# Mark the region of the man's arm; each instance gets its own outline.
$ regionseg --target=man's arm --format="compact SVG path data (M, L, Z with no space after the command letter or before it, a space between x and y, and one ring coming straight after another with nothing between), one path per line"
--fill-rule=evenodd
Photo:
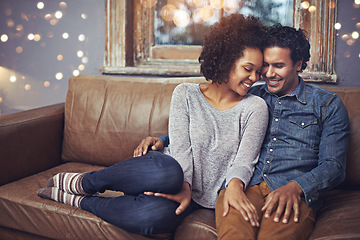
M350 132L349 121L346 109L339 97L335 95L327 106L322 119L322 128L321 139L319 147L319 155L318 166L313 169L309 172L291 181L286 185L275 190L269 194L262 210L265 211L265 217L269 217L273 210L276 210L274 221L279 223L281 215L284 213L282 223L287 223L292 210L294 210L294 221L297 222L299 213L299 204L303 195L308 206L318 199L320 192L334 188L344 180L345 176L345 154L347 149L349 132Z

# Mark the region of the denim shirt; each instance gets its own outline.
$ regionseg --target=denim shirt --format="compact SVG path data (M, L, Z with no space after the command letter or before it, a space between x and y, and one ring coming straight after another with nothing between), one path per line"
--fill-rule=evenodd
M299 86L290 94L280 97L268 91L266 84L252 87L249 92L262 98L266 101L269 111L269 122L267 132L262 147L259 159L249 186L255 185L265 181L272 191L292 181L296 182L301 188L304 194L303 200L316 211L321 205L321 192L334 188L345 179L345 154L347 149L348 137L350 131L347 110L338 96L334 93L313 85L307 84L299 77Z
M340 98L334 93L311 84L306 84L299 76L299 86L290 94L280 97L268 91L266 84L252 87L249 92L262 98L266 101L269 111L269 122L267 132L262 147L259 159L249 186L255 185L265 181L270 189L272 191L292 181L296 182L301 188L304 194L303 200L315 211L321 206L321 193L335 187L345 179L345 155L347 148L350 129L347 111ZM167 147L169 143L168 135L160 137Z

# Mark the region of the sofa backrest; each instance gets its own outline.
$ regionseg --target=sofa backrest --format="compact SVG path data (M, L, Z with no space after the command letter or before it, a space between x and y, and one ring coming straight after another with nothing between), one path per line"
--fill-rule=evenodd
M349 144L347 152L346 160L346 178L342 186L346 188L353 188L360 189L360 87L326 87L328 86L322 88L324 88L334 92L339 95L339 96L345 105L347 109L350 121L350 125L351 131L349 139Z
M182 82L206 83L205 79L201 77L181 78L150 78L124 77L97 75L80 75L69 80L69 88L65 104L65 117L64 136L62 156L63 161L73 161L108 166L131 157L134 150L143 138L150 136L159 136L167 134L169 109L173 89ZM351 132L347 158L347 174L344 186L355 188L360 188L360 140L360 104L356 102L360 97L360 88L324 87L337 93L344 103L350 116Z
M62 156L63 161L75 161L107 166L112 165L127 158L132 157L133 152L142 139L148 136L159 136L167 134L169 109L173 90L179 83L184 82L184 79L146 78L124 77L93 75L82 75L70 78L68 91L65 104L65 115L64 136ZM194 77L185 79L185 81L198 83L205 82L204 78Z

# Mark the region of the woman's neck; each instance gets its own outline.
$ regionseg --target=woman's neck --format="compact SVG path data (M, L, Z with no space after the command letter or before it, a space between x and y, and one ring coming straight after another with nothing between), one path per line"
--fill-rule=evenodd
M243 96L241 96L227 87L225 83L220 84L212 83L210 84L201 86L200 89L207 101L215 108L219 110L227 110L232 108L238 104L243 98Z

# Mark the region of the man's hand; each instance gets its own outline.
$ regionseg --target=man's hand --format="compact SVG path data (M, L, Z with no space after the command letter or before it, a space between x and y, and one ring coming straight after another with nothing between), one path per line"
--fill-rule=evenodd
M293 210L294 212L294 221L298 223L299 213L299 207L301 199L301 195L303 194L302 190L298 184L294 182L289 182L288 184L275 190L269 194L267 198L264 206L261 211L265 211L265 218L269 218L272 212L276 209L274 218L274 222L279 222L282 214L284 213L282 222L287 224L290 215Z
M229 212L230 206L234 208L241 213L245 220L250 222L251 225L259 227L259 218L256 210L254 206L249 200L246 196L243 190L244 186L243 187L243 183L240 179L234 178L229 183L226 190L225 191L223 202L224 206L224 211L223 216L225 217Z
M178 215L180 214L190 205L191 199L191 192L189 184L186 182L184 182L183 186L180 192L174 195L170 194L158 193L148 192L144 192L144 194L149 195L154 195L154 196L166 198L173 201L180 203L179 207L177 208L175 212L177 216Z
M151 150L156 151L161 151L164 147L164 145L161 139L153 137L145 137L147 138L143 139L136 149L134 151L133 156L136 157L144 155L147 153L149 147L151 147Z

